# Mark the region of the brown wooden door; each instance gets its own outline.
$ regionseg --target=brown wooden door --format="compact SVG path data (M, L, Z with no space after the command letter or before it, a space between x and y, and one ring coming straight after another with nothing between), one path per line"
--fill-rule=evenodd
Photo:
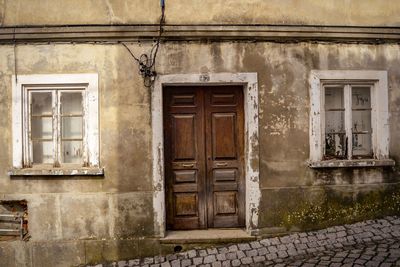
M164 89L164 126L165 168L167 223L167 229L204 229L208 227L239 227L244 226L244 202L243 139L243 96L242 87L238 86L231 87L168 87Z

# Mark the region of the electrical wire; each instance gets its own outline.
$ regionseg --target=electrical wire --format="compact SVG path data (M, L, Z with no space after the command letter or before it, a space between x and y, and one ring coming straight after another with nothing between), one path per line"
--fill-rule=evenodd
M132 57L138 62L140 62L140 61L131 51L127 46L126 44L122 42L121 44L125 47Z
M165 17L165 4L163 0L161 3L161 15L159 23L159 34L155 43L150 51L149 55L145 53L141 54L138 59L134 54L124 42L120 42L128 51L132 57L138 64L139 70L139 74L143 77L144 81L144 86L150 88L152 85L157 74L156 72L155 65L157 54L159 50Z

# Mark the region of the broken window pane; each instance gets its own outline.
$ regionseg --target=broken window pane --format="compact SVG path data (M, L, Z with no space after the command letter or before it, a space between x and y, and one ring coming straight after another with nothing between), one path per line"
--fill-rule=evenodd
M346 141L345 134L343 133L327 133L325 136L325 158L329 159L330 158L345 158L346 156Z
M62 144L62 151L63 163L82 163L82 153L83 155L82 148L82 141L63 141Z
M32 103L31 114L34 115L51 115L52 113L52 96L51 92L32 92L31 95L31 105Z
M51 141L33 141L33 162L34 164L47 163L53 163L53 142Z
M346 158L346 146L345 123L345 118L343 87L334 87L326 87L325 90L325 158Z
M352 87L352 153L354 158L361 157L372 156L371 131L371 102L370 87Z

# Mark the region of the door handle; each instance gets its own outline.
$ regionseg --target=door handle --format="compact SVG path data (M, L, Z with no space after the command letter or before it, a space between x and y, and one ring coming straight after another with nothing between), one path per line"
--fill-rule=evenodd
M194 164L182 164L182 167L189 167L187 168L192 167L190 168L194 167Z
M216 166L219 167L224 167L228 165L226 162L222 162L224 163L216 163Z

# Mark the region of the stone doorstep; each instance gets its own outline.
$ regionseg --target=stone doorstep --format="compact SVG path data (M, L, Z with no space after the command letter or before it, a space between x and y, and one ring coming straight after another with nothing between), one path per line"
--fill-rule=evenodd
M222 243L236 243L247 242L256 240L256 237L249 235L245 230L236 228L234 229L217 229L197 230L175 231L168 231L166 237L158 239L161 244L175 244L206 243L210 243L215 244Z

